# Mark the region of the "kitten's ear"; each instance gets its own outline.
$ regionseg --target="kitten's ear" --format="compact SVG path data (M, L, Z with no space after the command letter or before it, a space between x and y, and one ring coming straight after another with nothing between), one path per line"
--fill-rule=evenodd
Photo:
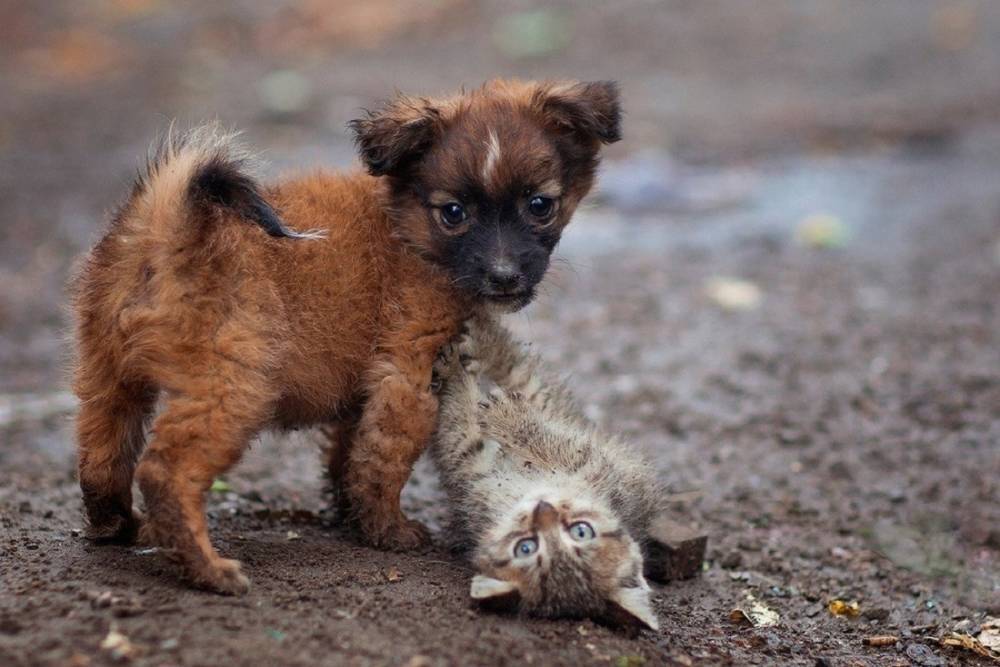
M470 596L481 605L493 611L515 611L520 603L520 594L516 586L512 583L477 574L472 579L470 590Z
M367 111L365 117L353 120L348 124L354 135L359 154L369 173L378 176L397 173L426 151L442 129L442 111L433 101L423 98L413 98L400 95L377 110Z
M613 143L621 139L621 113L618 84L613 81L544 84L536 91L534 102L546 120L557 127L569 130L578 135L607 144Z
M609 603L609 620L618 625L640 625L655 631L659 629L659 623L651 604L649 587L633 587L629 588L619 587Z

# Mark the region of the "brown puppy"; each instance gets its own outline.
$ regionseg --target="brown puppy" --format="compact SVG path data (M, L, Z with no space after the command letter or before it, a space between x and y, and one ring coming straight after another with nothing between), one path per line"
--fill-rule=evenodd
M261 429L325 423L340 446L332 472L342 479L347 504L364 536L377 547L414 548L426 538L425 528L401 514L398 496L435 425L437 404L429 389L434 355L481 306L515 310L530 302L564 226L593 182L600 144L618 140L620 116L616 86L610 83L535 83L494 81L476 91L441 100L401 97L351 124L368 173L316 174L262 190L248 175L228 136L205 130L165 143L82 266L74 285L78 348L75 389L82 403L77 423L80 482L93 538L129 542L137 536L178 559L193 582L221 592L241 593L249 586L236 561L221 558L209 542L202 496L215 478L236 463L249 442ZM146 502L145 522L132 508L133 472ZM160 395L164 400L144 452L146 427Z

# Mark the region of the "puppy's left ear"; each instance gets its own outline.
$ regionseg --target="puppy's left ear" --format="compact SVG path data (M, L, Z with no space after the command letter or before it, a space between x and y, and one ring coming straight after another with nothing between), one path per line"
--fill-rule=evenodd
M535 93L535 104L545 119L554 126L570 131L577 135L609 144L621 140L621 112L618 84L613 81L543 84Z
M442 113L439 107L428 99L407 97L401 95L376 110L367 112L365 117L353 120L348 125L353 132L360 156L368 171L374 176L391 175L401 172L426 151L442 129Z

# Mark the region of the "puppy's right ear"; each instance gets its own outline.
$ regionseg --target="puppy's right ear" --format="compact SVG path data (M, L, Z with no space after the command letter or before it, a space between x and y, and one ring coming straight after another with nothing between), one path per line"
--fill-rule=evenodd
M548 83L540 85L534 94L534 103L546 120L555 127L573 132L579 136L606 144L614 143L621 139L621 109L619 87L615 81L598 81L594 82L576 82Z
M441 131L442 121L442 111L428 99L399 96L376 110L368 111L364 117L351 121L348 125L353 132L360 156L368 171L375 176L398 174L424 153Z

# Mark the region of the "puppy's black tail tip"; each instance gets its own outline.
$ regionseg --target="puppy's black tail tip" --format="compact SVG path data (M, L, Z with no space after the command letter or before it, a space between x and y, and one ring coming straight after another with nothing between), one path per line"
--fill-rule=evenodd
M257 182L244 171L240 162L227 155L219 153L208 156L193 173L188 189L188 199L194 206L208 208L217 207L229 210L241 218L259 225L270 237L295 239L309 236L288 228L260 192Z
M182 134L169 131L149 154L146 167L135 183L131 200L146 199L151 202L184 201L189 207L189 215L151 205L154 218L161 214L169 227L171 221L207 221L217 219L217 214L223 211L259 226L271 237L295 239L323 236L315 232L298 232L287 227L265 198L257 181L251 174L254 158L236 142L237 134L225 131L217 124L209 124Z

